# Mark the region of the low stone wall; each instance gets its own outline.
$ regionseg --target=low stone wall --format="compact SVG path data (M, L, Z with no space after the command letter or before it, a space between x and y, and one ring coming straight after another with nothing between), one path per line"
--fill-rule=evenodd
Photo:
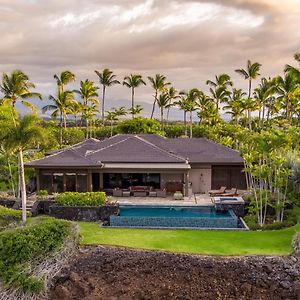
M300 233L297 233L294 237L292 243L294 254L299 255L300 255Z
M53 205L49 207L49 215L53 217L75 221L99 221L108 222L111 215L117 214L119 209L119 205L97 206L99 207L91 206L72 207L64 206Z
M44 214L49 215L49 210L50 206L55 205L55 201L50 199L47 199L43 200L39 200L35 201L35 202L31 210L31 212L33 215Z
M10 208L13 208L14 204L15 204L16 200L4 199L0 199L0 205L3 206Z

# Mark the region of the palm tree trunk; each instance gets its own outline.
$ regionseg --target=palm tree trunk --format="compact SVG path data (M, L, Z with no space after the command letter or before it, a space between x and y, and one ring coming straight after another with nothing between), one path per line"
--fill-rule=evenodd
M106 89L105 85L103 85L103 89L102 100L102 122L104 125L104 116L105 102L105 89Z
M113 127L112 123L113 125L112 121L113 123L112 119L110 122L111 128L111 138L113 134Z
M86 118L86 138L89 138L89 125L88 118Z
M19 184L21 192L22 211L22 220L23 224L25 224L27 215L26 214L26 189L25 178L24 169L23 156L22 149L19 149L18 153L19 167L19 176L20 182Z
M249 100L251 97L251 93L252 83L251 76L249 79L249 83L248 96Z
M134 109L133 111L134 107L134 87L132 87L132 100L131 98L132 102L131 104L132 112L132 118L133 120L135 116L134 115Z
M151 115L151 119L152 119L154 114L156 102L157 102L157 96L158 92L159 91L155 90L155 98L153 104Z
M190 138L192 138L192 124L193 126L192 117L192 111L190 111Z
M7 158L7 162L10 176L11 186L13 193L14 197L16 197L16 193L15 188L13 176L10 162L8 156Z
M185 136L187 136L187 127L186 116L186 112L184 109L184 122L185 132Z
M163 113L163 107L161 107L161 126L162 132L164 130L164 126Z
M60 113L60 146L62 149L63 135L62 127L63 125L63 120L62 113Z

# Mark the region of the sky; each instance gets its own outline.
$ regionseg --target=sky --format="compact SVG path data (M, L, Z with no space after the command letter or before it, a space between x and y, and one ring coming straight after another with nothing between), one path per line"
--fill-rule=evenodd
M24 71L37 86L36 91L44 95L44 101L34 100L38 107L48 104L48 95L57 92L53 75L65 70L69 70L76 74L77 80L70 88L78 88L81 80L88 79L98 82L95 70L111 68L121 81L126 74L140 74L146 78L157 73L164 74L177 90L197 88L207 91L206 80L213 79L216 74L227 73L231 75L237 88L246 88L246 82L233 71L239 68L245 68L248 59L262 64L261 75L267 77L281 74L286 63L295 64L293 54L300 51L300 0L216 0L208 1L194 0L26 0L0 0L0 72L10 72L16 69ZM124 86L114 86L107 89L106 108L124 106L130 107L130 90ZM149 84L136 90L136 103L145 106L144 116L149 116L153 99L153 90ZM181 117L178 111L173 110L170 117L174 119Z

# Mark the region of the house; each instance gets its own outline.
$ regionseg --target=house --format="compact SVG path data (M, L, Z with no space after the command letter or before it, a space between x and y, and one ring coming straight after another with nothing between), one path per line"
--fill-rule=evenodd
M37 178L37 190L44 189L50 192L76 191L80 192L104 190L110 192L115 188L127 189L132 186L150 186L157 189L166 189L168 193L180 190L187 196L189 189L194 193L206 193L211 189L217 189L221 187L246 189L245 176L243 172L244 162L238 152L204 138L177 138L171 139L155 135L141 134L137 135L127 134L120 134L104 140L88 139L80 143L67 148L48 153L44 158L29 162L24 166L35 168Z

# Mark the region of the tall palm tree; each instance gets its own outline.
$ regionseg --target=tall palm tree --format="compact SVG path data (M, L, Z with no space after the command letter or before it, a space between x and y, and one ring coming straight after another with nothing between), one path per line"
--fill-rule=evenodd
M141 105L136 105L132 108L130 108L128 109L129 113L135 116L137 116L142 112L143 108Z
M276 91L276 87L273 83L271 79L269 80L265 78L262 78L260 83L258 87L254 90L254 98L257 99L257 103L259 108L259 121L263 124L265 117L265 112L267 103L269 102L271 97L273 97L273 96Z
M203 116L204 111L206 111L209 105L209 103L215 103L211 102L211 98L207 95L203 93L201 93L197 100L197 107L199 108L199 112L198 110L197 114L199 118L199 125L201 125L204 119Z
M102 107L101 111L102 115L102 123L104 123L104 118L105 104L105 100L106 88L116 84L120 84L120 81L117 80L115 74L113 74L113 71L107 68L106 68L100 72L96 70L95 71L95 72L99 78L99 81L102 86Z
M154 114L155 108L156 103L158 98L158 93L160 92L164 92L168 85L172 84L168 82L164 82L166 81L166 77L165 76L160 74L157 74L153 77L148 76L148 80L149 80L155 92L154 96L154 100L151 115L151 119L152 119Z
M95 83L87 79L85 81L81 81L80 84L80 89L78 90L74 90L74 92L80 96L83 101L83 104L81 108L82 110L82 116L85 117L85 110L88 110L89 106L95 104L93 105L99 104L98 98L97 100L98 95L97 91L99 88L93 84ZM88 127L89 125L86 118L86 132L88 138Z
M139 87L141 85L146 85L146 82L145 82L140 74L130 74L130 76L125 76L124 78L123 85L128 86L126 87L131 88L131 108L133 108L135 104L134 103L135 88ZM132 118L134 118L134 114L132 114Z
M161 129L164 130L164 109L169 107L170 103L169 95L166 93L162 93L164 94L160 94L157 100L157 104L160 109L161 121Z
M185 95L181 93L180 96L180 100L178 100L173 104L179 107L179 109L183 111L183 117L185 132L185 136L187 136L187 120L186 116L188 111L189 103L189 102L185 96Z
M245 95L246 97L246 93L241 89L236 89L234 88L230 97L230 98L227 103L222 109L226 111L226 113L231 115L233 120L234 120L236 125L238 125L239 121L239 118L242 117L245 109L244 100Z
M254 80L260 75L259 73L261 65L261 64L257 62L253 63L249 60L247 62L247 68L245 69L239 69L235 70L235 72L242 76L247 80L248 80L248 98L251 98L252 86L252 80Z
M285 117L288 119L293 116L298 100L300 96L300 83L292 73L286 72L288 73L285 73L284 77L279 76L275 78L274 79L273 81L276 87L276 91L278 95L277 99L280 104L281 102L281 107L283 107L285 111Z
M62 127L66 128L66 121L67 115L70 111L70 107L76 102L74 95L72 91L63 91L65 92L61 92L55 97L51 95L49 96L49 100L53 102L53 104L51 104L47 105L42 108L42 112L44 113L48 111L52 111L51 116L55 118L59 115L60 123L60 144L62 147Z
M94 103L91 103L91 104L85 107L84 109L83 116L86 121L86 138L92 137L92 129L90 125L93 125L94 123L94 118L99 112L98 108L98 104Z
M75 75L71 72L66 70L66 71L61 72L60 75L55 74L54 77L55 80L56 78L58 89L58 93L63 93L65 85L66 85L76 80L76 79Z
M234 85L233 84L233 82L231 80L230 76L227 74L220 74L215 76L215 81L211 80L207 80L206 83L208 85L214 88L216 88L221 86L225 87Z
M170 109L173 105L174 106L172 102L177 99L181 97L179 96L177 90L173 87L169 87L171 88L168 88L166 93L168 94L169 99L169 103L167 109L167 116L166 118L168 122L169 119L169 115Z
M211 94L211 98L214 102L216 105L218 111L220 103L223 103L228 101L230 94L230 93L225 86L217 86L215 89L211 88L209 89Z
M0 86L0 90L4 95L3 103L8 102L14 107L19 99L23 105L29 108L33 111L36 111L36 107L26 99L35 98L43 99L40 93L31 92L31 88L35 88L35 84L29 81L29 77L26 74L19 70L14 70L10 76L6 73L3 73L2 82Z
M186 111L190 112L189 113L190 132L190 138L192 138L192 124L193 126L192 117L192 112L196 110L198 106L197 103L203 92L196 88L193 88L187 92L183 91L180 92L181 95L185 95L186 103Z
M0 113L1 144L5 144L5 147L18 154L18 164L19 182L19 186L21 194L22 208L22 220L25 225L26 219L26 204L27 200L23 156L23 151L31 148L41 143L46 140L45 129L40 125L42 120L35 114L27 115L20 119L14 111L9 114ZM1 107L1 111L7 108ZM11 119L11 115L13 115L13 120ZM10 110L14 110L12 107ZM1 129L6 128L3 130Z

